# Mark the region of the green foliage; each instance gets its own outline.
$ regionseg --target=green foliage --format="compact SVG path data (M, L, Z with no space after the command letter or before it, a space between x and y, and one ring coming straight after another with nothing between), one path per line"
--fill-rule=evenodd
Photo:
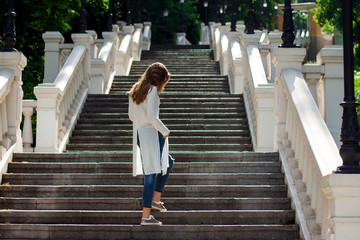
M70 0L66 1L60 0L23 0L21 1L15 1L15 11L17 15L15 19L16 23L16 48L20 51L24 53L28 60L27 65L23 72L23 81L24 99L35 99L33 92L33 88L43 81L44 72L44 43L42 38L42 34L47 31L58 31L63 34L68 41L71 40L70 36L72 32L76 32L78 27L78 21L80 14L81 0ZM89 29L94 29L93 27L106 12L108 8L108 0L87 0L87 16ZM7 11L7 4L0 4L0 12L3 13ZM5 18L0 17L0 26L4 26ZM2 27L0 32L2 36Z
M357 102L360 103L360 68L359 71L354 71L354 80L355 86L354 84L355 90L355 97ZM359 107L357 107L357 112L359 125L360 127L360 111Z
M317 0L319 7L313 10L314 16L314 20L322 27L323 31L329 34L334 33L334 28L338 29L342 32L342 6L341 1L335 0ZM354 19L353 24L354 38L354 42L355 60L354 58L355 68L360 65L360 46L359 48L360 40L360 1L353 1L353 17Z

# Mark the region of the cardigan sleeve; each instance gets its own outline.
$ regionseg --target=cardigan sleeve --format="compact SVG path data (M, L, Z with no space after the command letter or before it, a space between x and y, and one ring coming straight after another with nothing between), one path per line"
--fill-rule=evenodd
M128 111L128 115L130 120L133 121L133 109L132 111L133 106L131 105L133 105L133 101L131 97L129 97Z
M157 114L159 111L159 107L157 101L157 88L154 86L148 94L147 99L147 107L146 105L147 111L147 116L148 120L153 126L156 130L157 130L164 136L168 135L170 132L169 130L158 117Z

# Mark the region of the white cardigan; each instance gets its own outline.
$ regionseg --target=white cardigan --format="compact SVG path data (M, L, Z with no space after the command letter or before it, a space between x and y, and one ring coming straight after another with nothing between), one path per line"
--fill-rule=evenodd
M166 138L162 154L160 157L160 149L158 135L158 131L164 136L168 135L170 131L159 118L159 110L160 100L158 95L156 86L152 86L150 89L145 101L138 105L129 97L129 103L128 114L130 119L133 123L133 176L144 174L146 175L156 173L161 173L165 175L169 166L168 157L169 151L168 138ZM137 145L137 132L139 136L140 148Z

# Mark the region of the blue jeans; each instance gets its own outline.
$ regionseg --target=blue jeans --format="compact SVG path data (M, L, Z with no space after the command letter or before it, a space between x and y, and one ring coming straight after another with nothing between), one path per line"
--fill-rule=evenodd
M173 165L173 159L169 154L168 158L169 162L169 166L167 170L167 174L166 175L162 175L162 173L156 174L152 174L144 175L144 184L142 196L143 200L143 207L150 208L151 208L154 194L154 191L161 192L161 194L164 190L165 185ZM160 147L160 156L162 156L163 148L165 141L162 134L158 132L159 143ZM138 135L137 138L137 144L140 148L140 143ZM160 158L159 161L161 160Z

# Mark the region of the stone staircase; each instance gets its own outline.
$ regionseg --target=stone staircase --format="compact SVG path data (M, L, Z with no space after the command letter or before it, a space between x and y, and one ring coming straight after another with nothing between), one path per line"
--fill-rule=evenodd
M61 154L15 154L13 162L9 164L8 173L4 174L0 188L0 239L204 239L299 239L299 228L294 222L294 211L290 209L290 203L277 153L253 153L251 144L242 95L230 95L227 77L220 75L218 62L214 61L212 51L203 47L195 48L159 48L142 54L142 61L133 63L130 76L116 77L109 95L89 95L82 113L67 147L68 152ZM163 196L168 212L153 212L155 217L164 223L162 227L143 227L139 225L141 214L141 198L143 178L131 176L132 168L131 150L132 126L127 115L127 99L125 93L144 71L149 64L156 61L163 62L172 74L171 79L161 96L160 117L171 131L170 142L170 151L176 160Z

